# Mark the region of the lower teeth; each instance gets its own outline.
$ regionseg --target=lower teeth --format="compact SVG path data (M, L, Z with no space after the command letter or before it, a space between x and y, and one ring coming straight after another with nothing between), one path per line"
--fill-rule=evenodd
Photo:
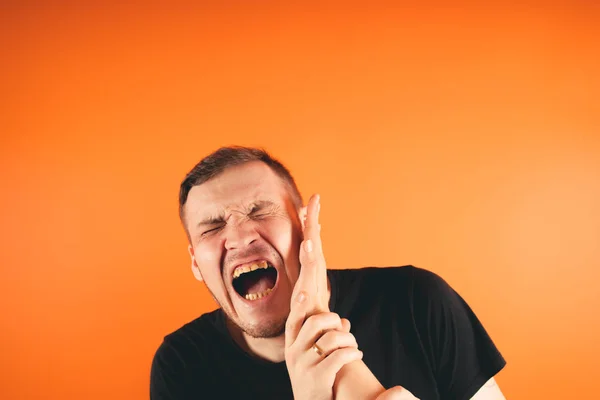
M245 298L248 300L255 300L266 296L273 290L271 289L266 289L265 291L257 293L250 293L245 295Z

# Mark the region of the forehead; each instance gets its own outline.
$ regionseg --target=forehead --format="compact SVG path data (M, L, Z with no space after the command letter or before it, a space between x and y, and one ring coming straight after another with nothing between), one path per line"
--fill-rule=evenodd
M212 179L200 185L192 187L189 193L185 208L186 215L191 219L195 216L211 214L223 209L243 206L257 199L266 199L274 201L282 199L285 194L284 182L265 163L258 161L254 161L231 167Z

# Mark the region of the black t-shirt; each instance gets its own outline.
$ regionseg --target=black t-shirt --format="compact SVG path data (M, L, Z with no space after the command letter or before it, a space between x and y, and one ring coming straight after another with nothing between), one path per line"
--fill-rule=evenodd
M328 270L331 287L330 310L351 321L351 330L364 354L362 359L386 389L400 384L421 400L469 400L482 385L504 367L505 361L473 312L463 299L438 275L420 268L406 266L402 267ZM291 385L285 363L272 363L250 356L235 343L227 331L224 313L219 309L203 315L164 338L154 357L151 373L150 396L152 400L181 399L293 399Z

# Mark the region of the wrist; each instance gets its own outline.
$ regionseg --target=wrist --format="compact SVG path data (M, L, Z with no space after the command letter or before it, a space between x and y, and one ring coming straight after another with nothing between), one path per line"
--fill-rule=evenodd
M375 399L385 391L385 389L362 360L358 360L344 366L338 373L335 380L333 388L334 398L347 399L353 398L360 399Z

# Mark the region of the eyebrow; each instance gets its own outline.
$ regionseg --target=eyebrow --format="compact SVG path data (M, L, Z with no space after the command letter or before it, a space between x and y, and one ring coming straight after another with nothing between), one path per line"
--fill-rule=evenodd
M206 218L200 221L197 225L197 226L214 225L219 224L224 222L224 216L220 215L218 216L214 216Z
M250 207L250 212L253 212L262 210L266 208L273 208L276 206L275 203L269 200L258 200L251 203L249 209Z
M266 208L275 207L275 203L269 200L257 200L249 204L247 208L248 213L254 212L262 210ZM217 216L210 216L200 221L196 226L216 225L225 222L225 216L222 214Z

